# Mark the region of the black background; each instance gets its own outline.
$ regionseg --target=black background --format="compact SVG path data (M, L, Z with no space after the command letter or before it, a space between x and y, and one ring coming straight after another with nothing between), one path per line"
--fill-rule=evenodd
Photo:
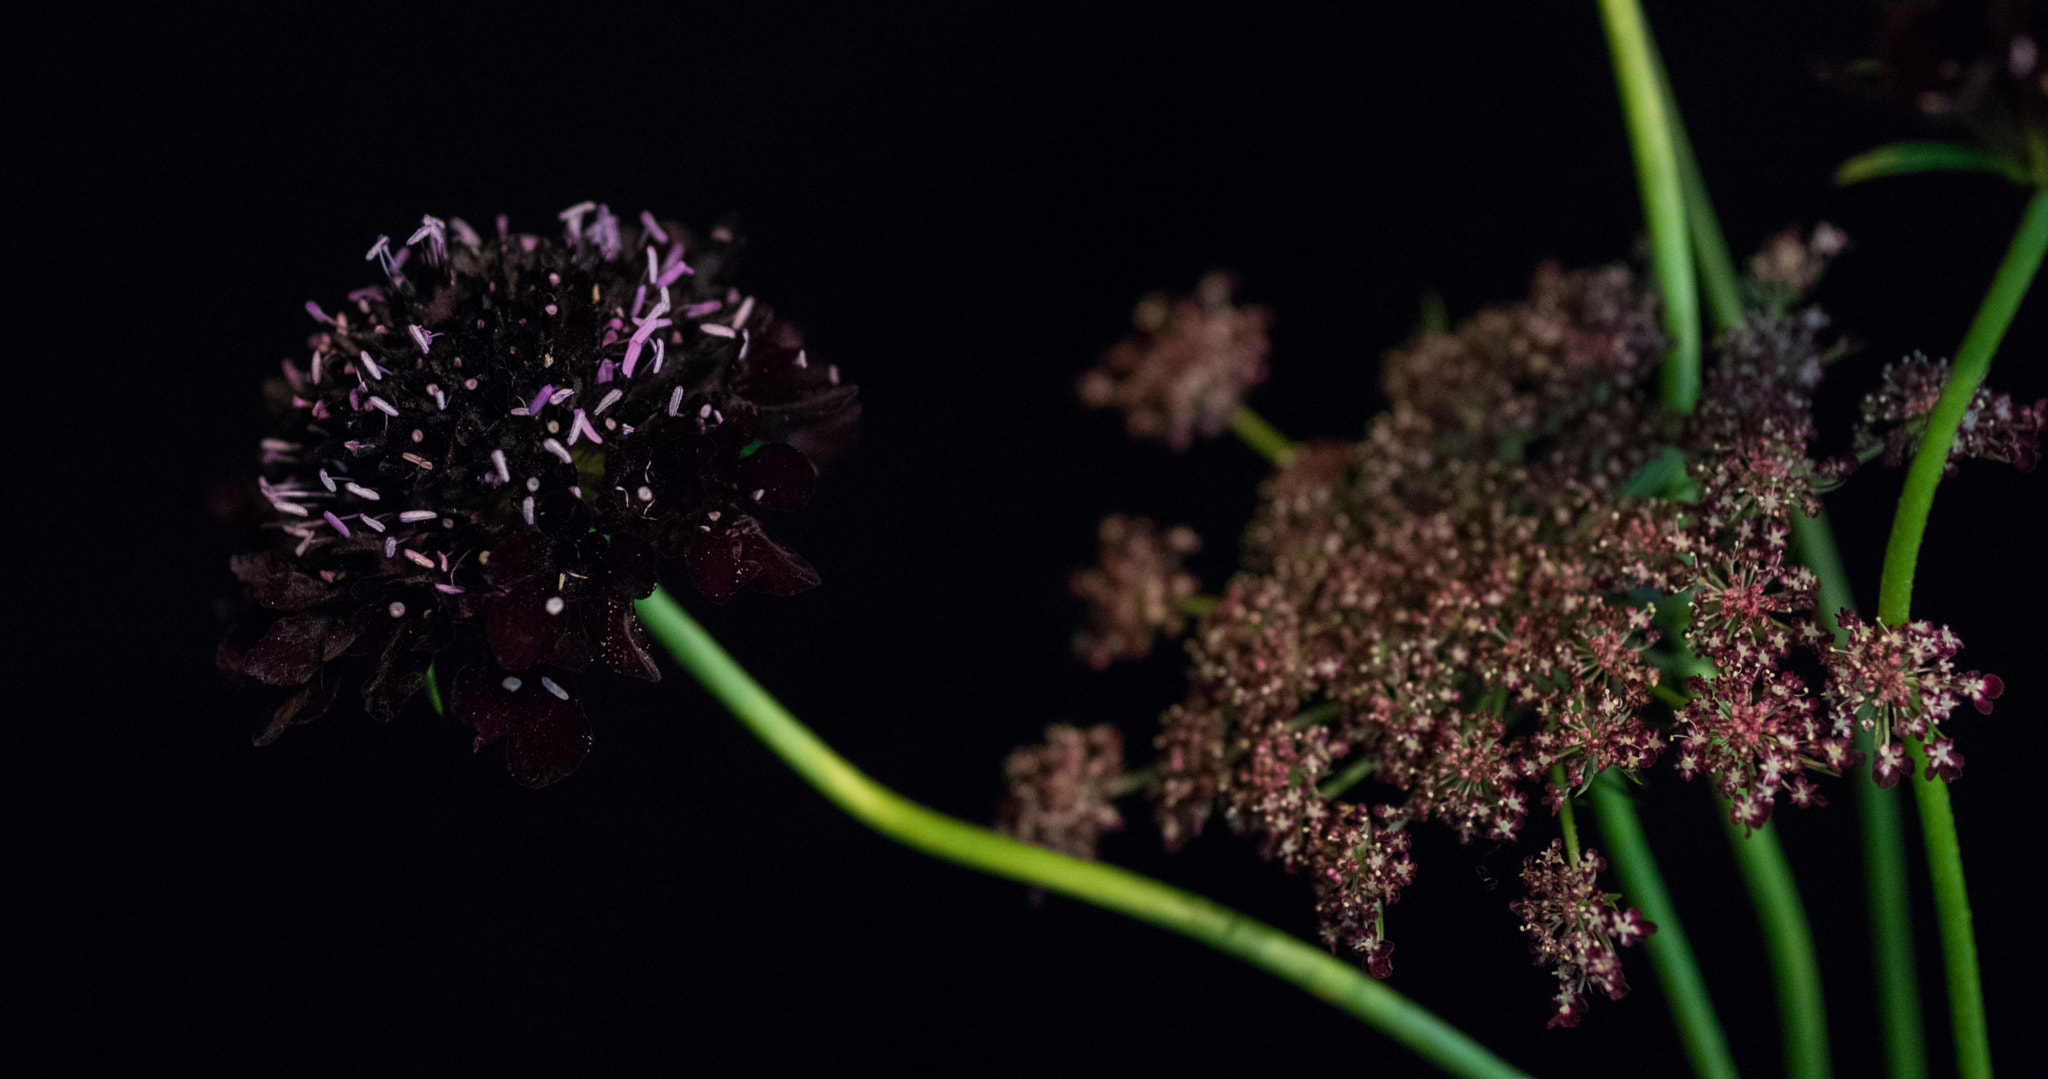
M1439 290L1455 318L1522 294L1539 259L1582 265L1629 256L1641 226L1629 156L1592 3L1246 6L1239 9L898 6L772 13L736 6L427 17L402 6L317 6L289 16L186 13L45 27L14 40L9 173L32 182L7 211L13 653L4 726L17 760L7 868L15 1059L61 1071L120 1056L224 1073L931 1066L967 1072L1425 1074L1412 1054L1296 990L1183 939L914 855L853 825L790 775L685 677L594 689L595 753L572 779L535 794L422 704L390 727L341 713L253 750L254 703L221 689L210 660L233 538L205 512L208 490L253 465L261 380L308 332L302 308L368 281L360 252L429 212L539 231L582 198L704 222L737 212L752 243L740 278L863 388L863 446L824 478L812 508L773 525L826 579L806 596L692 606L758 677L856 764L908 796L975 821L993 815L1003 754L1053 720L1119 723L1142 762L1157 712L1180 692L1176 652L1098 676L1071 660L1065 574L1093 557L1093 521L1114 510L1194 525L1210 542L1197 564L1211 588L1226 577L1262 462L1227 439L1174 456L1073 403L1073 377L1123 331L1134 298L1227 266L1275 313L1273 376L1251 402L1291 436L1352 437L1377 405L1377 358L1411 331L1424 290ZM1652 5L1676 87L1737 253L1784 226L1830 219L1856 241L1819 295L1865 350L1839 367L1824 409L1831 450L1884 359L1953 350L2018 215L2023 193L1990 178L1946 176L1831 189L1841 158L1922 128L1815 82L1812 60L1857 52L1873 23L1865 5ZM1978 463L1944 486L1924 550L1916 613L1956 626L1969 664L2003 674L2010 690L1992 717L1953 724L1969 768L1955 788L1999 1055L2010 1068L2041 1057L2035 1018L2042 736L2040 478ZM1526 845L1464 847L1425 828L1418 881L1391 914L1398 988L1536 1074L1680 1074L1684 1065L1648 965L1629 957L1636 992L1571 1031L1546 1031L1548 975L1530 965L1506 907ZM1663 774L1645 813L1746 1074L1776 1071L1775 1014L1761 946L1704 789ZM1832 783L1833 809L1780 812L1824 962L1840 1074L1878 1066L1851 798ZM1105 841L1104 856L1312 935L1309 889L1219 830L1171 857L1146 820ZM1898 473L1871 469L1831 501L1856 590L1869 609ZM2048 393L2039 296L2016 323L1991 378L2027 401ZM1937 1074L1947 1066L1938 959L1921 951ZM1916 911L1933 941L1918 859Z

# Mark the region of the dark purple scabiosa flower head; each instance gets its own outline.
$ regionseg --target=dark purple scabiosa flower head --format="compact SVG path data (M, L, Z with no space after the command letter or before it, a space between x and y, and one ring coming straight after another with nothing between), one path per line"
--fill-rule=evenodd
M563 211L559 236L513 233L502 216L489 240L461 220L426 217L403 245L381 235L366 255L378 280L329 308L306 304L318 328L271 388L278 429L263 441L258 486L265 504L257 549L232 560L254 612L219 650L225 672L287 692L256 737L260 745L328 710L344 686L358 689L370 714L388 719L425 684L432 662L452 675L453 710L482 746L504 740L514 778L541 787L574 771L591 743L577 685L594 668L654 681L659 675L631 605L669 578L718 603L747 587L784 595L817 583L810 564L768 537L757 515L802 507L814 486L814 461L846 444L857 412L854 391L831 365L811 362L795 329L723 280L738 243L724 227L700 238L646 213L630 222L587 202Z
M1201 279L1193 296L1172 299L1163 294L1148 295L1137 304L1132 317L1134 334L1111 348L1079 382L1080 397L1090 407L1122 410L1131 437L1162 440L1175 450L1188 449L1196 434L1213 437L1225 430L1248 389L1266 379L1270 312L1261 306L1233 304L1234 281L1228 274L1212 273Z
M1179 526L1161 530L1148 519L1115 515L1104 517L1099 528L1100 553L1097 566L1073 573L1069 589L1088 604L1088 624L1075 635L1075 652L1098 671L1121 659L1139 659L1149 654L1159 636L1176 636L1185 629L1188 614L1185 605L1198 590L1198 581L1183 569L1183 559L1200 548L1199 537L1190 529Z

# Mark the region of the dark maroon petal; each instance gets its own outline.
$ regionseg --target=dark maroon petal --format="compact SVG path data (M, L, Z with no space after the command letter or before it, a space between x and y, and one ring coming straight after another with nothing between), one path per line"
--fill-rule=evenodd
M645 471L650 486L661 500L692 500L698 496L702 488L700 475L716 456L716 447L710 439L700 434L691 433L682 437L669 440L654 450Z
M2001 678L1995 674L1985 673L1981 675L1984 687L1982 694L1973 700L1973 704L1981 714L1990 714L1993 709L1992 701L2002 696L2005 687Z
M566 602L552 586L554 582L528 581L492 602L486 620L486 632L492 654L498 665L508 671L522 671L544 661L554 650L565 625Z
M714 602L722 603L741 588L759 572L759 566L743 559L744 544L739 538L723 531L715 534L701 534L684 552L684 560L691 582L700 594Z
M250 586L253 598L262 606L278 610L297 611L315 605L332 594L333 589L317 578L294 569L289 558L275 550L234 556L230 559L230 569L238 579Z
M637 536L623 534L614 536L604 558L607 583L619 594L632 599L644 598L652 592L656 584L656 557L653 548L643 539Z
M483 567L484 577L492 584L502 588L538 577L553 578L556 574L553 558L553 544L545 537L529 531L511 536L491 549Z
M1368 972L1373 978L1383 980L1391 976L1391 954L1394 949L1393 942L1381 941L1366 953L1365 962Z
M255 746L264 746L274 741L290 726L311 722L324 714L335 699L338 683L331 680L323 680L304 687L277 706L264 727L255 734L252 740Z
M478 750L502 738L508 740L507 766L516 781L531 787L544 787L572 773L587 755L591 741L588 725L579 704L563 695L569 690L551 677L536 673L526 676L506 675L483 664L473 664L456 676L454 688L455 717L476 731L474 748Z
M542 665L547 667L580 674L589 667L595 657L595 653L589 641L584 637L580 627L581 619L573 608L561 616L568 621L567 626L557 639L555 646Z
M503 689L501 682L504 676L492 671L486 663L473 663L460 671L451 682L452 708L456 719L474 730L473 750L480 750L509 733L512 719L511 694Z
M686 550L684 560L692 581L700 593L715 602L723 602L751 581L770 594L789 595L817 585L819 578L808 562L769 539L752 518L727 511L718 531L703 534Z
M780 511L796 510L809 502L815 483L815 471L810 462L802 453L785 443L775 442L761 446L752 454L742 459L736 471L736 483L743 497L752 498L755 491L762 492L755 501L764 508Z
M528 709L528 724L512 734L507 753L507 769L517 782L532 788L545 787L571 774L588 756L592 740L588 724L578 703L558 699L543 689L531 688L524 691L538 707Z
M600 660L609 669L617 673L653 682L661 679L644 630L639 624L630 602L620 595L599 595L586 606L584 619L585 631Z
M708 429L708 433L716 444L735 453L742 447L755 440L759 432L760 410L751 400L743 396L724 396L714 403L721 421Z
M852 450L858 438L861 407L855 399L855 389L850 387L835 388L835 394L842 390L844 395L830 402L832 413L828 418L815 421L807 419L771 426L770 430L778 432L786 430L785 440L814 463L828 464Z
M579 536L589 531L592 526L591 514L582 500L566 490L556 489L543 492L536 500L535 526L544 534L559 538Z
M401 708L424 684L426 673L433 660L432 654L418 650L416 646L428 633L424 622L413 621L403 624L387 641L362 692L367 712L373 717L382 721L392 720Z
M805 559L757 532L750 542L749 553L758 559L760 569L756 584L763 591L780 596L791 595L817 586L821 582L818 573Z
M246 674L270 685L297 685L305 683L315 675L327 658L336 620L322 612L305 612L280 618L243 656L243 669ZM335 655L346 648L346 641L333 651Z

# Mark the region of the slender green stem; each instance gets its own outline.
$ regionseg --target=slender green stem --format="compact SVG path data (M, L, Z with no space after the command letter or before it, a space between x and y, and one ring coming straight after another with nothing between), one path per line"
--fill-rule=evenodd
M1239 406L1230 416L1230 428L1246 445L1268 459L1277 467L1284 467L1291 462L1296 451L1294 444L1260 415L1246 406Z
M1681 180L1689 238L1708 314L1717 330L1726 330L1741 323L1744 316L1739 280L1677 103L1676 97L1653 36L1645 26L1644 35L1661 93Z
M1928 1069L1922 1005L1914 947L1910 895L1906 869L1907 841L1899 790L1877 786L1869 766L1859 768L1851 778L1862 822L1868 911L1888 1075L1893 1079L1926 1079ZM1875 733L1858 730L1856 744L1866 761L1875 762Z
M1878 619L1886 625L1898 626L1909 619L1915 567L1934 494L1965 411L1983 381L1991 360L2048 249L2048 189L2031 196L2020 225L1965 336L1907 475L1887 547L1879 588ZM1946 784L1924 774L1924 750L1916 739L1905 739L1914 766L1911 778L1919 813L1943 949L1958 1070L1965 1079L1979 1079L1992 1073L1979 967L1959 845Z
M1723 1032L1688 941L1645 836L1629 793L1611 772L1597 776L1591 787L1593 806L1600 825L1602 849L1622 880L1625 902L1639 909L1657 928L1644 942L1694 1071L1702 1079L1736 1079L1737 1073Z
M1378 770L1379 761L1370 755L1361 754L1342 770L1326 779L1318 787L1318 794L1326 801L1340 796L1367 777Z
M878 784L841 757L776 701L664 592L659 590L637 604L639 615L655 638L753 733L801 777L841 810L887 837L943 860L1070 896L1182 934L1259 967L1360 1018L1451 1074L1484 1079L1526 1076L1465 1035L1354 966L1263 923L1198 896L1114 866L1076 859L1017 841L923 807Z
M1905 863L1906 845L1897 789L1877 786L1867 766L1847 777L1856 798L1863 837L1863 851L1872 954L1887 1069L1889 1079L1925 1079L1928 1073ZM1845 636L1837 621L1838 612L1856 606L1831 528L1825 514L1810 518L1795 512L1791 523L1795 557L1818 576L1817 616L1839 643ZM1857 746L1867 760L1874 760L1872 733L1858 729Z
M1817 955L1796 883L1773 828L1768 825L1749 834L1731 825L1731 841L1766 938L1778 989L1788 1076L1800 1079L1829 1075L1829 1049ZM1689 232L1707 306L1716 328L1724 331L1740 324L1744 316L1741 294L1731 258L1662 61L1646 29L1645 36L1663 98L1682 183ZM1827 553L1839 571L1839 559L1830 546ZM1727 805L1722 805L1722 818L1728 820Z
M1907 738L1914 792L1942 944L1959 1076L1963 1079L1990 1079L1992 1070L1978 959L1958 837L1946 782L1925 777L1926 756L1918 739Z
M1199 594L1180 598L1175 603L1175 609L1180 613L1195 618L1203 618L1212 613L1220 602L1221 596L1210 594Z
M1877 178L1931 171L1969 171L1990 173L2018 183L2026 183L2025 168L2021 163L2005 154L1985 148L1960 144L1926 141L1907 141L1880 146L1845 161L1835 172L1834 183L1847 185Z
M1690 413L1697 399L1700 385L1701 332L1698 295L1687 232L1688 222L1672 129L1646 25L1637 0L1599 0L1633 154L1656 278L1664 301L1666 328L1674 343L1663 367L1663 402L1672 409Z
M1927 421L1926 431L1910 466L1889 537L1879 589L1878 617L1885 625L1899 625L1908 620L1917 558L1935 493L1964 414L1982 382L1999 343L2025 295L2048 248L2048 189L2032 195L2019 227L1966 334L1943 390Z
M1552 764L1550 779L1561 795L1560 820L1566 851L1570 865L1577 866L1580 860L1580 844L1570 789L1567 784L1562 764Z
M1727 827L1732 848L1756 909L1774 973L1782 1027L1786 1074L1793 1079L1821 1079L1831 1074L1830 1056L1818 961L1808 920L1787 858L1770 822L1747 832L1729 819L1730 802L1717 798L1719 813Z
M1728 828L1731 844L1765 937L1777 989L1787 1074L1792 1079L1820 1079L1832 1073L1818 959L1805 910L1789 863L1770 823L1750 831L1732 823L1729 800L1717 798L1718 813ZM1690 698L1661 686L1654 687L1659 697L1678 709Z

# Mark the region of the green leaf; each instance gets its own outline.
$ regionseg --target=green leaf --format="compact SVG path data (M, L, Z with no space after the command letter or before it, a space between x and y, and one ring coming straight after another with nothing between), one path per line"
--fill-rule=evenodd
M1969 171L1992 173L2017 183L2025 182L2024 171L2019 163L2009 157L1981 147L1932 141L1909 141L1884 145L1851 158L1837 169L1834 178L1836 185L1846 185L1883 177L1933 171Z
M1697 499L1697 485L1687 474L1684 454L1675 447L1666 446L1629 476L1622 486L1621 492L1624 496L1638 498L1653 498L1691 503Z
M442 696L440 691L437 667L436 663L430 663L424 682L425 695L428 702L438 716L447 716Z

